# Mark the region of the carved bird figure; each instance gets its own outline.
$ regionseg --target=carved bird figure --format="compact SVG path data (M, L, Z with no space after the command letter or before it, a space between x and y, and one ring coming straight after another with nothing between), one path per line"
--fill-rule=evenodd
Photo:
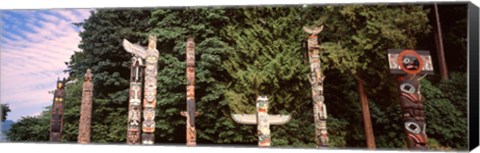
M320 33L323 29L324 26L322 25L319 27L317 27L309 28L305 26L303 28L304 31L312 35L316 35Z

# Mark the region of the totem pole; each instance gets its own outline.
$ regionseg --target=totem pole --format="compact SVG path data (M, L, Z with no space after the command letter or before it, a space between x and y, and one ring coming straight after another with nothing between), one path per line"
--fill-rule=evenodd
M310 82L312 87L312 93L313 105L315 128L315 140L317 148L324 147L328 147L328 143L329 139L328 140L327 126L326 124L327 120L327 116L326 107L324 102L323 89L323 81L325 77L322 72L320 66L321 65L319 56L320 48L318 44L318 39L317 35L323 30L323 25L312 29L303 26L304 31L310 34L308 41L307 47L308 51L308 57L310 64L311 71L310 76L308 76Z
M50 124L50 141L53 142L59 142L61 141L61 137L63 124L63 118L64 106L63 101L64 103L65 93L64 86L66 81L65 78L63 80L57 79L57 88L54 92L54 97L52 110L52 114Z
M90 142L90 137L91 123L92 103L93 89L92 78L93 76L90 69L87 69L87 70L84 76L85 77L85 81L83 85L82 102L81 107L79 128L78 143L83 144L91 143Z
M144 47L130 43L130 42L124 39L123 44L124 48L129 52L139 57L139 59L145 59L144 80L145 81L144 86L143 109L142 135L142 144L153 144L154 142L155 121L154 120L155 116L157 83L157 69L159 54L158 50L156 48L156 37L150 35L148 41L148 45L146 49Z
M143 79L142 77L143 73L143 65L142 58L136 56L132 58L131 72L130 77L129 102L128 122L127 137L127 144L140 144L140 136L141 130L140 132L141 114L141 107L142 109L141 102L142 85Z
M433 65L429 51L402 50L388 49L388 56L390 71L393 74L397 74L398 88L400 91L400 101L402 113L402 119L404 123L404 131L407 137L407 144L409 149L417 149L424 150L428 149L428 145L427 136L425 132L426 127L425 116L423 110L422 97L420 91L420 80L424 78L428 74L433 74Z
M270 125L282 125L286 123L291 119L290 115L269 115L268 112L268 100L267 96L258 96L257 99L256 103L256 107L257 111L256 114L233 114L232 117L235 122L242 124L253 125L257 125L257 132L259 140L258 142L258 146L263 147L267 147L271 146L271 140L270 142L271 137L270 132Z
M186 100L187 104L187 112L181 111L181 115L186 117L187 118L186 127L186 144L189 146L195 146L196 144L196 138L195 117L199 114L196 112L195 99L194 88L196 87L194 86L195 80L195 49L194 51L195 44L193 38L188 38L187 40L186 51L186 66L187 84L187 88L186 86L187 92L187 96Z

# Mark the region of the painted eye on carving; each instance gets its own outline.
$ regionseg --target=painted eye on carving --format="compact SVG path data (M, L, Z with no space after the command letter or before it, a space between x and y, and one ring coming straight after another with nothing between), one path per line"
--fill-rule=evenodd
M415 134L417 134L421 132L421 128L420 127L417 123L411 122L406 122L405 125L406 130Z
M401 83L400 89L401 87L401 91L412 94L413 93L417 90L415 88L412 84L408 83L403 83L402 85Z
M157 58L153 56L150 56L146 58L147 63L155 63L157 59Z

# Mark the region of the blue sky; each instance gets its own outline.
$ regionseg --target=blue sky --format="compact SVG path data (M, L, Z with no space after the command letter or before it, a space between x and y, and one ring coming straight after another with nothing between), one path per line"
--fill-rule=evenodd
M55 89L56 79L69 76L62 71L67 68L65 62L69 61L71 55L76 51L81 51L78 47L80 40L79 33L82 29L71 23L81 22L90 16L91 9L52 9L50 10L1 10L0 13L0 70L0 103L8 103L12 111L8 114L7 119L16 121L23 116L29 116L38 115L47 106L52 104L53 95L48 92Z

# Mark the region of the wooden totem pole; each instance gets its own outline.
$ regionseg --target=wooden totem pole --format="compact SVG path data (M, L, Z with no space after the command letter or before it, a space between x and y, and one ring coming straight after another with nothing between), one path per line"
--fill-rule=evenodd
M131 72L130 77L129 102L128 122L127 137L127 144L140 144L140 135L141 113L142 108L141 104L141 100L143 76L143 63L141 57L136 56L132 58Z
M319 54L320 50L318 43L318 39L317 35L323 30L323 25L312 29L304 27L304 31L310 34L307 45L308 51L308 57L310 64L311 71L310 76L308 76L310 82L312 87L312 93L313 105L315 128L315 140L317 148L324 147L328 147L328 143L329 139L328 140L327 126L326 121L327 123L327 114L326 107L324 102L323 89L323 81L325 77L322 72L320 66L321 66Z
M129 52L137 56L139 60L145 59L144 80L145 81L144 86L143 109L142 136L141 134L143 144L153 144L154 142L155 121L154 120L155 116L157 83L157 69L159 54L158 50L156 48L156 37L150 35L148 41L148 45L146 49L144 47L130 43L130 42L124 39L123 44L124 48ZM132 116L139 115L133 112ZM134 119L134 117L130 117Z
M263 147L267 147L271 146L270 124L271 125L282 125L286 123L291 119L290 115L269 115L268 112L268 100L267 96L258 96L257 98L256 105L257 113L255 114L233 114L232 116L234 121L241 124L253 125L257 125L257 132L259 140L258 142L258 146Z
M400 101L402 113L402 119L404 123L404 131L406 135L408 148L413 149L424 150L428 149L428 143L427 136L425 132L426 127L424 111L423 110L422 97L420 91L420 80L424 78L428 74L433 74L433 67L431 57L428 51L402 50L389 49L388 52L388 56L390 71L393 74L397 74L398 88L400 91Z
M87 70L84 76L85 77L85 81L83 85L82 102L81 107L79 128L78 143L83 144L85 144L90 143L90 139L91 121L92 105L93 87L92 78L93 76L90 69L87 69Z
M59 142L61 141L61 137L63 124L64 100L65 96L65 90L64 86L66 81L65 78L63 80L57 79L57 88L54 92L54 97L52 110L52 114L50 124L50 141L53 142Z
M187 104L187 112L181 112L181 115L186 117L187 118L186 127L186 144L189 146L196 146L196 138L195 117L199 114L196 112L195 99L195 90L194 92L195 86L194 87L195 81L195 45L194 40L193 38L189 38L187 39L186 50L186 66L187 84L186 91L187 96L186 100Z

